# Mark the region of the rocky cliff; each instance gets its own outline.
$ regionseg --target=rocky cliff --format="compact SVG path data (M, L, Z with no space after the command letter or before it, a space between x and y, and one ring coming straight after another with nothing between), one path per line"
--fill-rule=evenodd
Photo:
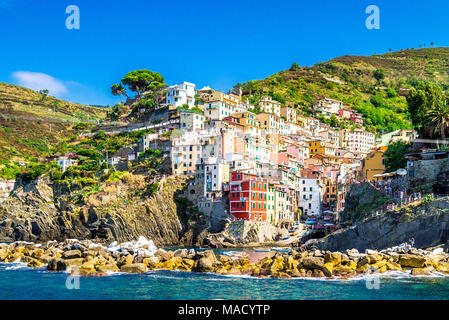
M153 178L150 182L146 176L127 174L119 181L102 183L96 191L89 194L69 185L55 183L44 177L18 186L7 200L0 205L0 239L5 240L43 242L50 240L62 241L69 238L86 239L97 239L104 243L129 241L141 235L153 240L157 246L174 245L193 245L197 240L198 235L202 233L201 221L189 220L192 214L192 207L182 195L189 181L189 177L174 176Z
M360 221L353 226L345 229L339 230L325 238L309 240L305 244L306 248L316 247L322 250L340 251L353 248L363 251L366 249L375 249L380 250L406 242L411 238L415 238L415 246L418 248L425 248L447 243L449 240L449 197L445 197L432 202L414 207L410 207L397 211L392 211L382 215L374 216L364 220Z

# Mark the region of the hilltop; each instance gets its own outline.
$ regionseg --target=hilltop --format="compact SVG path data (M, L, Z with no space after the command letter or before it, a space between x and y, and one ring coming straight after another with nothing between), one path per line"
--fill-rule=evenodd
M449 48L426 48L417 50L410 49L378 55L368 56L343 56L309 67L300 67L294 63L290 69L281 71L262 80L250 81L239 85L243 90L243 96L248 98L250 102L254 103L264 94L270 94L274 99L284 103L288 101L294 103L301 113L307 115L311 115L311 105L314 100L324 97L328 97L342 101L365 116L367 128L372 131L381 129L391 131L402 128L412 128L407 111L407 105L406 100L407 90L421 80L430 80L440 83L446 90L449 85Z
M4 83L0 83L0 160L27 160L44 155L50 148L68 137L75 132L73 128L77 123L84 122L97 123L105 120L108 109L88 106L72 103L62 100L28 89L14 85Z

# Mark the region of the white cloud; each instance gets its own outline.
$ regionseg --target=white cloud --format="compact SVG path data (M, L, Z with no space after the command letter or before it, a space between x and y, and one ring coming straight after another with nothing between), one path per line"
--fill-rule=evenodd
M55 96L59 96L68 93L68 88L64 82L44 73L31 72L27 71L19 71L12 73L12 77L16 80L18 85L31 89L36 91L45 89L49 90L49 94Z

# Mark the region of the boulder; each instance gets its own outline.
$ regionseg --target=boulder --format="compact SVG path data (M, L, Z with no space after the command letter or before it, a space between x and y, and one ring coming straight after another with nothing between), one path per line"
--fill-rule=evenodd
M332 276L333 268L334 268L334 264L332 262L328 262L324 264L322 270L325 275L329 277L330 276Z
M48 262L52 259L54 258L52 257L51 256L47 254L44 254L42 255L38 258L42 263L44 263L48 264Z
M105 265L99 265L96 269L97 271L102 272L118 272L119 270L119 269L116 264L107 264Z
M282 257L276 257L273 261L270 267L270 274L273 275L283 270L284 268L284 258Z
M75 267L79 267L83 265L84 259L82 258L75 258L71 259L65 259L61 261L66 265L66 268Z
M160 257L160 258L162 261L169 260L174 257L174 252L172 251L167 251L160 249L158 249L155 254L156 257Z
M449 263L445 262L442 262L438 264L435 268L437 271L447 273L449 272Z
M342 275L354 272L354 269L346 265L338 265L340 266L336 266L332 271L333 274L338 275Z
M182 260L179 270L190 271L191 271L195 264L195 262L194 260L185 258L186 259L182 259Z
M365 257L360 258L357 263L357 268L360 268L366 266L364 265L369 265L370 260L367 256L363 256Z
M143 259L143 263L148 267L148 269L152 270L156 269L157 266L160 260L160 258L158 257L151 257Z
M411 271L411 275L415 275L413 276L420 275L430 275L433 270L434 272L434 268L432 267L428 267L424 268L412 268Z
M397 271L401 271L402 269L401 265L395 262L389 261L387 261L386 264L386 266L388 270Z
M407 255L403 255L400 257L399 264L403 267L422 268L423 268L426 262L427 261L425 257L421 256L406 254Z
M143 263L136 263L134 264L126 264L121 266L120 271L126 273L145 273L147 270L147 266Z
M3 248L1 249L0 250L0 261L4 261L8 256L8 250Z
M369 263L370 264L374 264L382 260L383 259L383 255L376 252L377 253L372 253L367 255L366 258L368 259Z
M81 258L82 256L82 254L80 250L70 250L72 251L67 251L62 254L62 258L65 259L70 259Z
M179 249L174 252L174 256L177 257L185 258L189 255L189 251L186 249Z
M133 263L134 259L134 256L130 254L123 256L118 260L117 264L120 268L124 265L128 265Z
M64 260L58 258L54 258L48 262L47 269L47 270L52 271L65 271L67 267L65 262L64 261Z
M232 258L228 256L223 255L219 255L218 259L222 264L223 262L223 264L232 262Z
M333 264L335 266L341 263L342 259L342 254L339 252L329 252L325 254L324 258L324 262Z
M360 254L358 250L356 249L348 249L347 248L346 253L351 260L352 258L352 260L360 257Z
M36 259L32 258L28 261L28 262L27 266L30 267L37 268L42 266L42 262Z
M314 269L312 273L312 277L324 277L325 275L323 271L318 269Z
M213 270L213 263L209 258L203 257L196 261L195 265L194 270L198 272L212 272Z
M324 262L324 258L318 257L306 257L300 261L303 268L311 270L312 269L317 269L321 270L323 268Z

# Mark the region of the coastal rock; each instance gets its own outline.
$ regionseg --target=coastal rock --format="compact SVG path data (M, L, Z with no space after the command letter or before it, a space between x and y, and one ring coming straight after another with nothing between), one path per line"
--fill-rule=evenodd
M47 270L52 271L65 271L67 267L66 262L65 264L64 260L57 258L50 260L47 266Z
M116 264L107 264L103 265L99 265L96 269L97 271L106 273L107 272L118 272L119 270L119 269Z
M407 254L400 257L399 264L403 267L422 268L424 267L424 265L426 262L427 261L425 257L415 255L411 255Z
M307 257L303 259L302 258L301 263L302 267L306 269L316 269L320 270L323 268L324 262L324 258L318 257Z
M388 270L397 271L401 271L402 269L401 265L395 262L386 261L386 266Z
M133 264L128 264L121 266L120 271L126 273L145 273L147 270L147 268L145 264L141 263L137 263Z
M148 269L152 270L156 269L157 266L160 260L160 258L158 257L151 257L143 259L143 263L148 267Z
M325 275L329 277L330 276L332 276L333 270L334 268L334 264L332 262L328 262L323 265L322 270Z
M324 262L326 263L330 263L335 266L341 263L342 259L342 254L339 252L329 252L325 254L324 258Z
M427 267L425 268L412 268L411 271L411 275L415 276L418 275L430 275L434 269L433 267Z
M8 251L4 249L0 249L0 261L4 261L7 257L8 255Z
M28 261L28 262L27 266L30 267L37 268L42 266L42 262L36 259L32 258Z
M117 264L120 268L124 265L128 265L133 263L134 259L134 256L130 254L127 255L123 256L122 256L117 263Z
M65 251L62 256L63 259L70 259L81 258L82 256L82 254L80 250L72 250L70 251Z
M213 263L210 259L206 257L203 257L198 260L197 260L195 264L194 271L201 272L212 272L213 270Z

